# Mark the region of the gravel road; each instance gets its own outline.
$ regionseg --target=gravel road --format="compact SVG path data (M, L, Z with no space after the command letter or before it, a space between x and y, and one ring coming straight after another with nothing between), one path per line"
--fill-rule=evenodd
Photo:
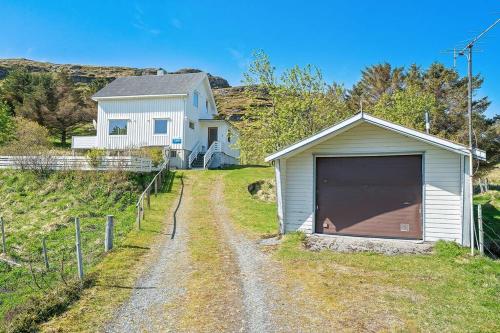
M177 224L175 230L175 236L172 240L170 236L174 228L172 216L167 217L169 222L168 231L161 243L156 246L155 251L152 255L152 260L144 274L137 283L129 300L118 311L113 321L106 328L104 332L176 332L175 311L165 309L166 305L185 294L186 290L184 284L191 270L187 248L188 231L185 216L192 202L189 189L186 185L177 216Z

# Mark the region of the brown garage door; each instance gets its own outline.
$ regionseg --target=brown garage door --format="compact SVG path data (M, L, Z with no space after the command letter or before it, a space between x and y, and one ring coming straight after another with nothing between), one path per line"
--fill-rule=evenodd
M316 162L316 232L329 234L422 239L421 216L422 188L422 159L420 155L406 155L402 156L337 157L317 157Z

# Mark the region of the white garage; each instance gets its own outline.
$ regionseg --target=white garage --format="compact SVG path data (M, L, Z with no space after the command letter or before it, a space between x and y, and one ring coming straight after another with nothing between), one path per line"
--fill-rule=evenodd
M265 161L274 161L278 196L278 214L282 232L302 231L306 233L421 240L425 241L448 240L469 246L470 234L470 210L471 206L468 168L470 153L467 147L365 114L360 113L336 125L267 157ZM485 160L485 152L475 149L474 156Z

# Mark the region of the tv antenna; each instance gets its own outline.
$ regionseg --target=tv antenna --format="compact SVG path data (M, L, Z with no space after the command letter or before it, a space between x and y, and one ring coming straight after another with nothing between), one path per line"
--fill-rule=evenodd
M472 196L473 190L473 159L474 151L472 133L473 133L472 126L472 82L473 78L472 73L472 53L474 45L491 30L500 22L500 17L495 22L488 27L466 44L466 46L456 52L454 48L454 64L457 56L466 56L468 63L468 132L469 150L470 154L469 159L469 180L470 226L470 236L471 254L474 255L474 239L475 235L474 230L474 217Z

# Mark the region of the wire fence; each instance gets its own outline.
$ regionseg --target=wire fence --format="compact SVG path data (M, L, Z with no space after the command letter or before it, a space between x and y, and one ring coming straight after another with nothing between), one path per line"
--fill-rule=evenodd
M474 229L474 240L475 246L481 255L486 255L494 259L500 259L500 226L494 219L490 220L484 218L483 213L483 205L479 204L476 208L476 219Z
M23 288L34 291L41 291L50 289L53 285L54 281L58 280L65 284L76 276L83 281L86 273L86 268L91 267L107 252L120 245L126 235L135 226L140 230L140 224L144 219L145 210L149 209L151 205L149 198L153 190L155 195L162 191L171 189L174 174L169 170L169 164L167 160L141 194L136 205L130 209L139 208L141 220L128 219L127 221L116 221L115 216L109 214L104 218L98 218L90 216L74 217L71 222L72 228L44 233L38 236L29 236L29 242L25 239L16 237L16 232L11 228L7 228L9 221L0 217L1 248L0 263L0 273L5 273L4 277L11 277L0 279L0 290L8 293ZM147 205L143 206L146 200Z

